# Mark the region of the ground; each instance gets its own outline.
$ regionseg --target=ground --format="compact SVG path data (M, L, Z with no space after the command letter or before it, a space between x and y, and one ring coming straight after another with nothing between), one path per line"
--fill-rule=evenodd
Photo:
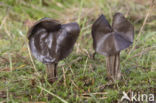
M155 23L156 25L155 1L149 0L93 0L24 0L0 0L0 102L5 103L12 103L16 102L20 103L31 102L44 103L48 102L55 103L67 102L72 103L120 103L123 91L129 95L133 92L147 94L156 94L156 38ZM80 35L75 45L73 52L65 59L59 62L58 67L58 81L51 85L47 82L47 78L45 70L45 65L33 58L30 53L28 47L27 32L33 23L44 17L49 17L60 21L61 23L78 22L81 28ZM106 79L106 72L105 57L97 53L94 61L91 56L94 52L92 45L91 28L93 22L97 19L100 14L104 14L109 21L112 22L112 18L115 12L120 12L124 14L129 21L135 26L135 37L133 45L121 52L120 56L121 60L120 67L122 71L122 80L113 83Z

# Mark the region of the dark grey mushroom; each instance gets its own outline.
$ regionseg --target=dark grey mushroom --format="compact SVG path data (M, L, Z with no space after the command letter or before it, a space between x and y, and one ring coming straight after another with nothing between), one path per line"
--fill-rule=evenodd
M32 54L36 59L45 64L46 64L47 68L47 73L49 81L53 83L56 79L57 73L56 74L57 69L57 66L58 62L68 56L72 51L74 45L78 37L80 30L79 26L77 23L61 24L57 21L50 18L43 18L37 22L30 28L28 32L29 46Z
M132 24L127 20L126 19L121 13L116 13L113 17L113 22L111 27L109 23L106 19L104 15L101 15L95 22L92 27L93 46L93 47L96 53L98 53L106 56L106 63L107 73L108 77L114 80L118 80L121 78L120 61L120 51L127 48L133 43L134 33L134 28Z

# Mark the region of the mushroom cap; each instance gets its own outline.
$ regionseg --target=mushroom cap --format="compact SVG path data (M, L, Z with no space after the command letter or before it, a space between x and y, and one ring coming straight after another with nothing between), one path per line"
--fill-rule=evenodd
M38 21L30 28L28 32L29 46L33 56L38 60L42 62L43 63L47 64L52 63L56 63L68 56L72 51L74 45L78 37L80 30L79 25L76 23L61 24L57 21L50 18L44 18Z
M116 13L113 17L113 19L112 28L109 23L106 19L104 15L101 15L94 23L92 27L93 46L96 52L101 54L107 56L113 55L119 52L124 49L128 48L133 42L134 34L134 28L132 24L127 20L126 19L121 13Z

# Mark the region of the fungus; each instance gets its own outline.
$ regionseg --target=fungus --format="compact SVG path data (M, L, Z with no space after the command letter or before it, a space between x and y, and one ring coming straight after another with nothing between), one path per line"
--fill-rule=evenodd
M134 33L134 28L132 24L120 13L116 13L113 17L112 27L106 19L104 15L101 15L94 23L92 27L93 46L93 47L96 53L102 54L102 55L106 56L106 62L107 74L108 78L114 80L118 80L121 78L120 61L120 51L127 48L133 43Z
M52 83L57 80L57 66L58 62L68 56L72 51L74 45L78 37L80 30L79 25L76 23L61 24L57 21L50 18L44 18L38 21L29 29L28 34L29 45L32 55L39 61L45 64L47 64L46 65L48 80L51 84Z

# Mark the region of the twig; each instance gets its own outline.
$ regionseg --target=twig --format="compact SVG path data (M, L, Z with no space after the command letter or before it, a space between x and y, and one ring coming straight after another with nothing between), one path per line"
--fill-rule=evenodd
M74 75L75 77L75 75L71 67L69 67L73 77Z
M88 59L87 57L84 67L83 74L84 76L84 72L85 73L88 61Z
M0 28L0 30L5 23L7 19L8 15L6 15L3 19L1 23Z
M106 92L98 92L94 93L86 93L82 94L83 96L86 95L94 94L95 95L104 95L109 93Z
M137 40L133 42L135 42L134 45L133 45L131 50L130 50L128 54L129 56L134 49L135 49L136 43L139 39L143 30L148 18L149 18L151 9L154 7L154 0L152 0L151 4L146 14L145 18L141 27L139 31L139 33L136 39Z
M90 97L81 96L83 98L88 99L92 97L88 96ZM100 98L96 98L99 99L106 99L108 97L102 97Z
M29 51L29 56L33 66L35 71L37 74L38 77L39 75L39 74L37 70L33 60L31 54L30 49L27 43L28 53Z
M81 89L75 84L73 80L71 80L72 84L79 90Z
M91 58L91 57L88 51L86 50L88 49L84 49L82 50L86 53L89 58Z
M16 52L16 56L15 54L16 58L20 58L20 60L26 64L28 64L29 66L30 62L26 59L28 58L24 57L21 55L17 53Z
M79 57L77 58L71 62L69 63L71 64L67 64L67 65L71 65L82 59L82 57ZM63 64L57 67L62 67L66 66L66 64Z
M40 86L37 87L40 88L42 90L43 90L51 95L55 97L64 103L69 103L67 101L58 96L51 92Z
M136 40L138 40L141 35L142 32L146 23L148 18L149 18L151 9L154 7L154 0L152 0L151 4L147 12L147 13L143 22L143 25L142 25Z
M108 97L102 97L100 98L96 98L99 99L106 99Z
M62 67L63 72L64 84L65 88L67 86L66 83L66 77L64 67Z
M134 58L138 56L142 56L144 54L148 53L149 51L154 49L156 47L151 47L147 48L140 52L129 58L127 59L129 60Z

